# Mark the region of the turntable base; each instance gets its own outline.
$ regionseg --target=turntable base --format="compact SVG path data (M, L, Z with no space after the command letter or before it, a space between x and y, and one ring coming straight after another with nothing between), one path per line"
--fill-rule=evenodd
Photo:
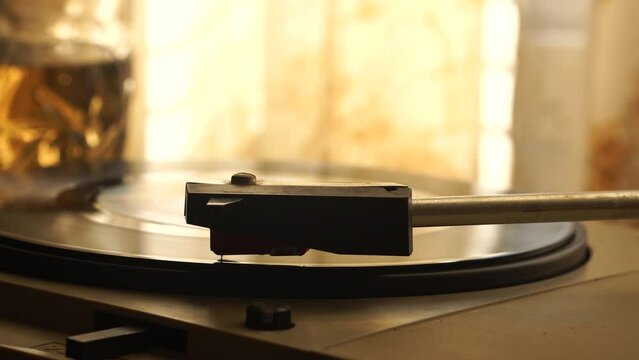
M613 223L591 222L585 224L591 256L587 262L542 280L482 290L414 296L335 298L277 298L291 307L295 327L281 331L250 330L244 326L245 307L257 300L273 300L248 293L241 296L218 296L119 288L103 286L98 282L87 284L15 274L3 270L0 275L0 358L30 358L58 358L68 336L94 331L107 319L120 324L143 324L169 329L184 341L185 347L168 349L160 347L121 357L125 359L209 359L213 358L352 359L425 358L520 359L557 358L639 358L639 343L634 339L639 329L639 231Z
M84 286L0 273L0 317L6 320L2 332L21 332L27 327L39 335L12 344L36 349L63 343L66 336L91 331L97 314L111 314L122 318L159 324L184 331L189 344L182 354L159 350L139 355L138 359L169 358L209 359L214 355L220 358L245 358L262 356L297 359L338 358L382 359L391 357L417 359L425 356L485 359L518 358L636 358L639 353L639 343L633 340L639 329L639 312L636 306L639 296L639 234L631 229L599 223L589 223L587 227L593 252L591 260L581 268L561 276L530 284L481 291L429 296L353 299L284 299L291 307L296 326L291 330L277 332L248 330L243 325L245 306L255 300L251 298L227 298L154 293Z

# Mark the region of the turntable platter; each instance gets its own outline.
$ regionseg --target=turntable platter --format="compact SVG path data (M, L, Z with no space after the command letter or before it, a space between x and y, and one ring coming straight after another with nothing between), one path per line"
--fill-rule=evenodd
M414 229L414 254L407 257L338 255L312 250L302 256L237 255L224 257L224 262L209 250L209 230L187 225L183 217L184 184L188 181L223 181L239 170L250 171L270 180L302 181L315 180L338 181L390 181L411 185L416 197L434 195L459 195L470 192L468 186L424 177L389 172L337 167L314 167L267 163L235 164L191 167L134 168L125 173L120 184L102 187L75 187L75 196L90 202L85 209L29 209L9 208L0 210L1 266L9 270L30 274L106 285L228 295L245 294L271 296L364 296L416 294L465 290L506 285L545 278L572 269L586 261L588 254L583 231L580 226L570 223L464 226Z

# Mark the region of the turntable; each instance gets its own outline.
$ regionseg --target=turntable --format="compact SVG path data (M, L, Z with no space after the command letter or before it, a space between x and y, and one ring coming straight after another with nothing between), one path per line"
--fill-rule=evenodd
M344 167L261 162L232 163L150 166L118 164L102 168L48 173L33 180L24 192L3 191L0 227L1 355L26 358L59 358L65 353L81 358L116 357L129 359L182 358L245 358L261 356L287 358L412 358L452 356L466 358L631 357L639 352L633 338L639 329L639 316L634 306L639 298L639 237L636 231L616 223L590 222L585 224L570 222L524 223L534 209L517 221L517 211L507 207L487 225L460 225L447 215L439 218L439 225L412 229L412 242L398 247L384 243L384 216L373 221L365 239L381 239L360 244L363 248L334 247L318 250L323 244L305 243L324 229L296 225L289 242L250 253L212 247L210 243L228 236L184 223L184 183L227 180L240 169L266 180L289 184L316 181L346 184L390 182L411 186L413 198L474 194L471 185L410 174ZM579 211L582 219L619 217L636 210L605 208ZM229 203L227 196L207 204L216 206ZM11 189L11 180L3 177L4 189ZM495 218L520 223L501 224Z

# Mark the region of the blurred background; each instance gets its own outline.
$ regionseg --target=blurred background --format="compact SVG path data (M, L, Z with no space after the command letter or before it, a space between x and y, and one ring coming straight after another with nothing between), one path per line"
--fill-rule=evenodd
M16 16L34 16L32 11L16 12L17 3L40 9L43 3L60 5L58 11L86 20L88 7L94 19L94 37L108 29L114 35L103 41L123 53L117 58L129 61L132 75L121 76L123 106L127 108L124 158L155 162L209 161L235 159L280 160L389 168L476 183L490 190L547 191L593 189L637 188L639 167L636 147L639 140L639 33L633 30L639 2L631 0L419 0L260 0L76 1L1 1L0 38L15 45L0 47L3 64L26 64L16 56ZM10 110L0 113L0 165L9 172L16 157L7 156L20 142L21 150L46 138L44 129L17 139ZM17 94L8 71L0 71L0 108ZM76 124L100 120L102 106L90 98ZM82 129L80 138L83 145L103 149L94 132ZM55 164L56 157L33 155L40 167ZM55 35L64 38L70 31L58 24ZM59 144L51 140L40 151L49 151ZM119 66L117 74L130 73Z
M142 154L149 160L213 159L234 157L321 162L380 167L424 173L468 181L482 179L500 186L508 185L511 175L512 147L510 137L519 19L517 4L508 0L473 1L253 0L223 1L191 1L187 11L179 1L157 4L150 1L143 5L145 44L144 48L146 133Z

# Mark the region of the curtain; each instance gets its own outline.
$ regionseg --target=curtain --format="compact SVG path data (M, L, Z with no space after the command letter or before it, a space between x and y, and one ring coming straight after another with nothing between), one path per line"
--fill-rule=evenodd
M512 76L516 39L516 6L509 0L302 0L180 0L144 3L144 35L143 58L146 124L143 157L152 161L214 160L240 158L319 162L398 169L469 181L478 179L479 148L492 150L492 161L483 161L492 169L506 169L505 178L509 177L509 146L480 146L480 133L488 132L509 141ZM502 51L511 51L506 65L486 55L486 49ZM503 126L490 126L494 113L501 114ZM482 20L492 16L490 31ZM486 86L496 92L481 92Z

